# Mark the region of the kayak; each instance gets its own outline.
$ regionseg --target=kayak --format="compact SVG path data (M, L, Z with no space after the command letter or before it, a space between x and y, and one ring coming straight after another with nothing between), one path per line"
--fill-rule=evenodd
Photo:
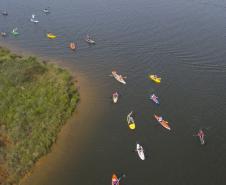
M154 81L154 82L159 83L161 82L161 78L156 75L150 75L149 78Z
M95 44L95 41L91 39L86 39L86 42L90 44Z
M8 12L4 11L3 10L2 15L7 16L8 14Z
M204 145L205 144L205 140L204 139L205 135L203 131L203 130L200 129L197 135L199 138L201 145Z
M49 10L45 8L44 10L43 8L43 12L46 14L50 13L50 11Z
M36 18L35 20L35 16L36 15L32 14L32 18L29 20L34 23L38 23L39 22Z
M131 116L133 112L132 110L127 116L127 122L130 129L133 130L136 128L135 122L132 116Z
M119 185L119 180L115 174L113 174L112 177L112 185Z
M125 85L126 83L122 76L123 75L118 75L116 71L112 71L112 74L115 79L121 83Z
M50 39L55 39L56 37L57 36L51 33L47 33L46 36Z
M39 21L31 18L30 21L34 23L39 23Z
M165 128L168 130L171 130L170 126L168 125L169 123L167 121L163 120L161 116L154 115L154 116L159 123Z
M139 156L141 160L145 160L145 156L143 147L138 143L136 145L136 150L138 154L138 156Z
M115 93L112 94L113 103L117 103L119 95L116 91Z
M91 39L89 35L87 35L85 41L90 44L95 44L96 42L95 41Z
M72 42L69 44L70 49L75 50L76 48L76 44Z
M13 31L10 33L15 36L19 35L19 32Z
M14 28L11 33L11 34L15 36L19 35L19 32L17 32L17 28Z
M159 102L158 98L155 94L151 94L153 95L150 95L150 98L154 103L159 104Z

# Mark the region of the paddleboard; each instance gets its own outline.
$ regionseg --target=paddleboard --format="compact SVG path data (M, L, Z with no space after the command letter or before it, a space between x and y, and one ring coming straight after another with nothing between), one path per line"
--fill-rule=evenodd
M138 143L136 145L136 150L138 154L138 156L139 156L141 160L145 160L145 156L143 147Z
M131 111L127 116L127 122L130 129L133 130L136 128L135 122L132 116L131 116L133 112Z
M117 92L116 92L112 94L113 103L117 103L118 99L119 96Z

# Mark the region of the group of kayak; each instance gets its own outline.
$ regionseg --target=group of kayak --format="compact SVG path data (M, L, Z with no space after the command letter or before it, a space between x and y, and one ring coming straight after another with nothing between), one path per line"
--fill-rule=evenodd
M171 130L171 129L168 122L164 120L163 120L161 116L154 115L154 116L159 123L165 128L169 130ZM205 143L205 138L204 140L205 134L204 132L201 128L196 135L193 135L198 137L199 137L199 138L201 145L204 145ZM149 75L150 79L154 81L154 82L159 84L161 82L161 78L156 75L150 75L150 77ZM157 104L159 104L159 102L158 97L154 94L153 93L150 97L151 100Z
M85 39L84 38L85 42L87 42L89 44L95 44L96 42L92 39L91 38L88 34ZM52 39L54 39L58 37L54 34L50 32L49 32L46 34L47 38ZM69 43L69 48L73 50L76 50L77 46L76 43L72 42Z
M93 45L96 44L95 40L93 39L88 35L87 35L84 40L89 44ZM49 39L56 39L57 37L58 36L53 33L50 32L46 33L46 37ZM30 19L30 23L31 22L36 24L39 23L39 20L37 19L35 14L32 14ZM77 44L74 42L70 42L69 44L69 48L74 51L77 49ZM18 36L19 35L18 28L14 28L10 33L14 36ZM50 13L49 9L46 8L42 10L45 14L49 14ZM5 32L0 32L0 36L5 37L7 36L7 33ZM8 12L6 11L2 11L1 14L5 16L9 15L8 14Z
M39 20L37 19L35 14L32 14L30 20L30 22L37 23L39 23ZM14 28L10 33L14 36L18 36L19 35L18 28ZM41 11L44 12L45 14L49 14L50 13L49 9L45 8ZM8 12L5 10L0 13L4 16L8 16ZM0 32L0 34L2 37L6 37L7 35L7 33L5 32Z
M117 74L117 72L116 71L112 71L111 77L112 76L119 82L125 85L126 83L127 82L123 79L127 78L122 76L122 75ZM119 96L118 92L114 92L112 95L112 97L113 103L117 103L118 101Z
M154 114L154 117L165 129L170 130L172 129L170 127L168 121L163 120L163 117L162 116L158 116ZM161 82L161 78L156 75L150 75L149 78L156 83L160 84L159 83ZM150 95L150 98L154 103L159 104L159 102L158 98L155 94L151 94L153 95Z
M146 159L144 147L141 144L137 142L135 147L135 151L141 160L145 160ZM130 111L126 119L129 129L134 130L136 129L136 124L133 115L133 111ZM171 128L168 121L164 120L162 116L157 116L159 115L154 114L154 117L161 126L168 130L171 130ZM125 78L126 80L126 77L119 74L114 70L111 75L112 76L119 82L125 85L127 84ZM197 134L193 135L198 137L202 145L205 144L205 135L204 130L200 129ZM112 185L119 185L120 180L126 176L124 174L118 178L116 174L112 174ZM158 84L162 83L161 82L161 78L156 75L152 74L153 75L149 75L150 80ZM159 97L153 93L149 97L149 99L153 101L154 103L158 105L160 104ZM112 100L115 105L118 102L119 98L119 94L117 91L112 94ZM96 43L94 39L93 39L88 35L87 35L84 40L89 44L94 44ZM48 39L56 39L57 37L58 36L51 32L49 32L45 34ZM30 22L35 23L39 23L39 20L37 19L35 14L31 14ZM77 49L77 45L74 41L69 43L69 48L74 51ZM17 36L19 35L18 28L14 28L11 32L12 35ZM50 13L49 9L46 8L42 10L45 14L49 14ZM9 12L5 11L0 12L3 16L7 16ZM7 32L0 32L0 35L3 37L7 36Z
M134 130L135 130L136 126L133 116L132 117L133 111L131 111L127 116L127 121L129 129ZM116 71L112 71L111 77L112 76L119 82L125 85L126 85L126 80L125 82L126 77L124 77L121 75L117 74L117 72ZM135 151L136 151L141 160L145 160L144 150L142 146L138 143L136 143L136 147ZM118 92L114 92L112 95L112 99L113 103L117 103L118 101L119 96ZM114 173L112 178L115 179L116 177L116 176ZM116 185L115 184L115 182L114 184L112 180L112 184Z
M169 130L171 130L171 129L168 122L164 120L163 119L161 116L158 116L154 114L154 118L165 128ZM112 76L119 82L125 85L126 83L125 78L127 77L123 77L122 75L117 74L117 72L116 71L112 71ZM133 112L130 112L127 117L127 121L130 129L134 130L135 128L135 123L133 117L131 116ZM150 75L150 79L157 83L159 83L161 82L161 78L156 75ZM151 94L150 97L150 98L154 103L159 104L159 99L155 94ZM117 103L119 96L118 92L114 92L112 95L113 103Z
M145 160L146 159L144 147L139 143L137 141L135 151L138 155L141 160ZM131 111L127 116L127 121L129 129L134 130L135 130L136 126L133 116L133 111ZM171 130L168 121L164 120L162 116L157 116L159 115L154 114L154 117L165 129L170 130ZM126 85L125 77L124 77L121 75L117 74L117 72L116 71L112 71L112 76L119 82L125 85ZM198 137L202 146L203 145L205 144L205 134L203 130L201 129L200 129L197 134L193 135ZM118 178L116 174L113 174L112 177L112 185L119 185L119 183L123 176L122 176ZM161 83L161 78L156 75L150 75L149 78L154 82L158 84ZM150 97L150 101L151 99L154 103L159 105L160 103L159 99L155 94L151 94ZM114 92L112 95L112 97L113 103L117 103L119 95L118 92Z
M154 114L154 117L158 122L161 126L170 131L171 129L171 128L168 121L164 120L162 116L157 116L159 115ZM127 121L129 129L134 130L135 130L136 126L133 116L133 111L131 111L127 116ZM116 71L112 71L112 76L119 82L125 85L126 85L125 76L124 78L121 74L120 76ZM144 151L142 146L138 143L137 142L136 150L140 158L143 160L145 159ZM202 145L205 144L204 135L205 137L204 131L200 129L198 133L194 136L198 136ZM161 78L156 75L149 75L149 78L154 82L158 84L161 83ZM159 105L160 103L158 96L154 95L156 94L151 94L150 96L150 100L152 100L155 104ZM113 104L118 102L119 94L118 92L114 92L112 95Z
M91 39L91 38L88 34L85 39L85 41L89 44L95 44L95 41ZM69 44L69 48L74 51L78 48L77 47L76 43L72 42Z

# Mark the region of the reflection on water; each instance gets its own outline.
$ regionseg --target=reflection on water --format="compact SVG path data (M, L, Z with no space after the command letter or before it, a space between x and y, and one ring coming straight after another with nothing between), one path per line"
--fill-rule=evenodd
M10 36L4 39L0 38L0 42L44 58L55 60L74 71L81 87L82 100L74 116L63 129L51 153L40 161L30 177L25 180L22 184L46 185L79 184L89 185L110 184L112 172L127 173L123 183L132 185L164 184L197 184L201 185L212 184L226 184L224 173L226 169L224 164L226 148L224 144L226 140L225 133L226 129L225 122L226 90L225 86L226 76L226 34L225 10L226 4L224 0L170 0L122 0L109 1L103 0L64 1L54 0L26 0L22 1L10 0L1 0L1 8L6 8L10 14L6 17L0 16L0 31L9 31L16 27L21 34L17 38ZM148 152L149 158L145 161L139 161L134 151L136 141L140 142ZM161 115L170 122L173 132L167 132L157 124L153 117L154 113ZM137 128L135 132L129 132L125 116L132 110L134 111ZM193 135L200 128L205 128L207 135L207 145L202 147ZM120 74L127 76L127 85L123 86L109 76L112 70L116 70ZM162 77L162 83L158 85L151 82L148 78L148 74L156 74ZM160 98L161 106L155 106L148 98L151 93L155 93ZM116 106L111 103L111 93L118 90L120 97L119 102ZM89 46L84 40L86 34L90 34L98 43L94 46ZM49 30L59 37L54 40L48 40L45 35ZM74 53L68 47L69 42L77 42L78 50ZM29 20L34 13L41 23L32 24ZM41 10L46 7L50 8L51 14L45 15Z

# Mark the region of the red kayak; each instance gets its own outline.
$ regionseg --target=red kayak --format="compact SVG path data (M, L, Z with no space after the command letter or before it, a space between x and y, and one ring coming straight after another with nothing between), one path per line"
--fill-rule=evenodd
M112 185L119 185L119 180L116 175L117 174L113 174L112 177Z
M164 120L163 120L161 116L154 115L154 116L159 123L165 128L168 130L172 130L171 129L168 122Z

